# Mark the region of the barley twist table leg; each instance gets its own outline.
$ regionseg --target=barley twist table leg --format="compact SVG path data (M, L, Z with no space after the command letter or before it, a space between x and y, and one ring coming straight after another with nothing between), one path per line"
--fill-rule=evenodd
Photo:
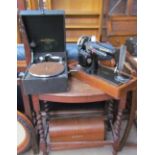
M49 154L47 152L47 145L46 138L44 133L44 129L43 125L41 112L40 109L40 105L38 96L32 96L33 105L34 111L35 109L36 114L37 128L39 133L40 139L40 148L43 152L44 155L45 155Z
M115 134L114 139L114 150L113 154L116 155L119 147L120 134L122 119L122 110L119 110L118 113L117 118L115 124L114 130Z
M118 107L118 111L116 119L114 126L114 138L113 151L113 155L117 155L118 150L119 152L120 138L121 126L122 120L123 110L125 109L126 103L126 96L125 96L120 99Z
M113 121L114 117L114 113L113 115L114 111L114 109L113 105L114 107L112 99L110 102L109 100L108 111L108 118L112 123Z
M40 137L40 141L41 147L40 145L41 149L42 151L43 149L43 153L44 152L48 151L45 149L47 149L46 138L45 140L44 130L42 122L42 117L40 112L38 113L37 114L37 126L39 133Z
M45 105L44 106L45 109L44 109L46 113L46 115L49 111L49 107L47 102L44 102Z

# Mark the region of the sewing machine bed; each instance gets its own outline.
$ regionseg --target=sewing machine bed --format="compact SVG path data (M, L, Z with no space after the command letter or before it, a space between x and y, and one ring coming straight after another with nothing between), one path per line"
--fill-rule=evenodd
M117 74L116 72L115 74L113 69L110 69L106 67L102 66L103 67L99 67L96 74L94 75L100 76L98 77L102 78L108 82L109 82L114 85L118 86L123 84L123 83L117 80L116 79ZM125 78L131 79L132 78L126 75L121 74L122 77Z

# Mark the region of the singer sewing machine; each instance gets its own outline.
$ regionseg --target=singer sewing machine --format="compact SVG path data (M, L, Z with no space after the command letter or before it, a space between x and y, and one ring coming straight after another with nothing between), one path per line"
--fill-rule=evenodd
M78 43L79 55L79 63L87 73L94 74L99 76L107 80L113 84L118 85L120 85L129 81L130 77L126 75L121 74L122 69L123 71L123 66L125 61L126 53L126 46L124 45L121 46L120 51L119 49L116 53L116 48L111 45L112 44L106 43L96 42L94 38L93 40L93 37L83 36L79 39ZM110 59L114 58L116 63L116 66L114 70L108 68L102 65L100 62L106 60L112 60Z
M94 37L84 36L82 36L78 41L77 43L79 52L79 64L71 66L71 68L76 70L76 72L72 72L71 74L72 74L79 79L84 81L89 84L97 88L102 90L109 95L110 95L117 99L124 94L125 94L128 86L135 85L136 87L136 81L135 77L132 76L122 72L123 70L125 60L126 56L126 47L127 46L123 45L119 48L121 49L117 49L111 45L112 44L106 43L96 42ZM112 68L105 66L100 62L106 60L112 60L110 59L115 59L116 64L114 68Z

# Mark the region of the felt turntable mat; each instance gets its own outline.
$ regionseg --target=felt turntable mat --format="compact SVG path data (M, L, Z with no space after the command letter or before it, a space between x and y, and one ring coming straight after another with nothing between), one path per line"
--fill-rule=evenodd
M32 64L28 71L29 71L30 74L37 77L48 77L55 76L63 72L64 70L64 65L60 63L56 62L41 62L43 63Z

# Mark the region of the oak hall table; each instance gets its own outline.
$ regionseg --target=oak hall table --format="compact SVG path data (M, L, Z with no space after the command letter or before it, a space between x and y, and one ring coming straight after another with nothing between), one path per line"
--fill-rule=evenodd
M68 92L62 93L56 93L54 94L50 93L48 94L32 95L32 100L33 108L36 114L37 127L40 137L40 148L44 155L47 155L50 150L54 150L54 146L53 146L47 142L45 134L44 126L43 126L41 110L39 101L42 101L47 102L47 101L63 103L69 104L70 103L87 103L110 100L115 98L112 97L108 95L102 91L89 85L82 81L72 76L69 79L69 87ZM112 145L113 147L113 155L116 155L117 153L120 149L120 140L121 142L120 133L121 129L122 115L124 110L126 106L126 98L127 94L120 97L122 98L117 99L118 101L118 110L116 118L116 120L113 125L111 123L113 138L112 142L107 140L102 142L96 142L96 146ZM91 147L90 146L92 145L86 144L83 141L83 144L77 144L78 146L83 145ZM68 147L68 149L73 146L69 146L67 145L63 147ZM62 144L59 145L62 147Z

